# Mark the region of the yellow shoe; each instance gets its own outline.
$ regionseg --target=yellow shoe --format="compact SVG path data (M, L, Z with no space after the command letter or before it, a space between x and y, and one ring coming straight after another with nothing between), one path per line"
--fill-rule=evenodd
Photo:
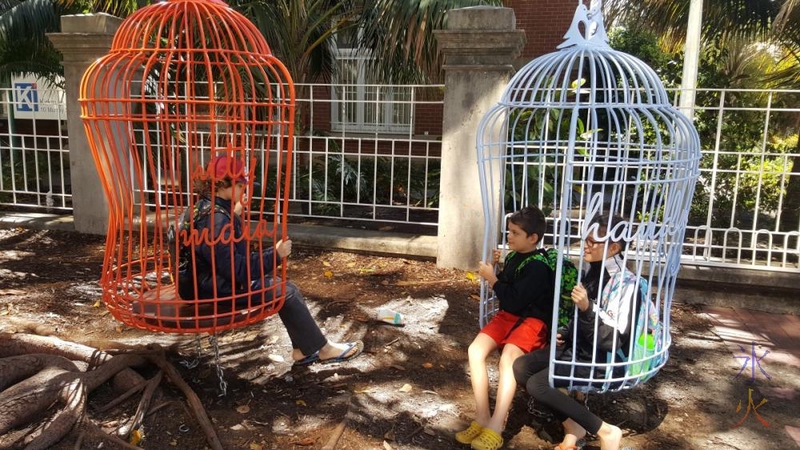
M503 440L500 434L488 428L484 428L482 432L470 443L473 450L497 450L502 447L504 441Z
M470 444L474 439L480 435L483 429L476 421L472 421L469 427L462 431L456 433L456 439L459 443L466 444Z

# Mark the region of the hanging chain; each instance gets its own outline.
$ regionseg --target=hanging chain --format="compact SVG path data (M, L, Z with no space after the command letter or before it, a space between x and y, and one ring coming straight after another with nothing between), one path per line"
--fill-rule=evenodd
M220 393L219 396L222 397L226 396L227 392L227 383L224 379L224 375L223 370L220 363L219 350L219 345L215 335L212 335L208 337L209 342L212 346L214 353L214 362L219 380Z
M180 364L184 366L187 369L193 369L198 366L202 355L201 338L199 334L194 341L196 348L196 355L194 359L190 360L186 360L180 361Z

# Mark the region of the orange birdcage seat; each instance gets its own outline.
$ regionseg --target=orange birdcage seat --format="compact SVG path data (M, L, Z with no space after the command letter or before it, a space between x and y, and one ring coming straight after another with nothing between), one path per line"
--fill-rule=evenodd
M178 295L175 258L183 242L166 238L169 228L180 229L184 212L192 210L200 198L191 191L192 181L203 175L205 166L216 155L223 154L246 165L246 191L250 197L241 214L242 235L205 236L216 249L243 239L250 250L261 253L285 235L291 169L295 103L293 82L284 65L273 56L263 36L250 21L219 0L169 0L140 9L121 24L108 55L93 63L83 77L79 99L89 142L108 202L109 222L101 284L105 304L116 319L135 328L180 333L218 332L251 324L277 312L282 305L285 270L275 257L265 271L275 282L260 284L258 290L220 294L216 289L212 298L182 298ZM231 280L233 285L251 286L250 280ZM244 293L246 298L264 297L265 301L241 301ZM195 238L183 244L198 245ZM211 189L211 205L217 190Z

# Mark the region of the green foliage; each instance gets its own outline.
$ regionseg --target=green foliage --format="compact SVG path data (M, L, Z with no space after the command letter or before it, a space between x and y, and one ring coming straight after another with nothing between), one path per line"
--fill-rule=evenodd
M724 102L720 91L700 90L696 98L695 125L699 134L704 155L700 164L701 170L690 211L689 225L704 225L708 223L713 227L750 227L757 219L759 227L772 227L777 219L782 197L784 207L791 199L786 198L788 175L791 171L791 158L786 156L794 151L797 134L791 115L771 114L768 139L764 140L766 112L744 110L743 106L765 108L768 100L766 94L755 92L725 92ZM716 39L707 39L702 50L698 80L698 86L726 88L734 87L753 88L764 88L762 81L766 63L778 64L765 47L730 37L720 40L718 35ZM649 29L639 27L633 30L615 29L611 34L612 47L634 55L651 65L662 78L667 87L677 87L680 82L683 53L662 51L658 44L658 37ZM771 102L772 108L797 106L797 95L774 96ZM774 70L786 79L791 72L785 64ZM718 132L720 137L719 152L713 152ZM720 124L720 107L721 103L725 109ZM655 130L645 129L646 137Z
M439 161L430 160L426 168L424 162L410 162L405 158L346 155L341 153L324 157L312 155L312 161L303 164L296 185L295 198L300 202L306 199L311 199L310 215L340 216L340 208L359 208L377 206L409 206L413 208L438 208L440 172Z
M359 25L363 30L359 46L364 50L372 52L376 57L372 62L381 79L390 80L395 83L418 83L441 79L442 56L438 50L437 41L433 36L433 30L444 28L446 12L452 9L480 5L502 5L502 0L363 0L363 13L359 19Z
M654 32L644 29L636 29L620 27L616 27L609 32L610 46L616 50L636 56L652 68L653 68L668 88L678 85L680 79L679 64L675 61L674 56L662 50L659 44L659 38Z

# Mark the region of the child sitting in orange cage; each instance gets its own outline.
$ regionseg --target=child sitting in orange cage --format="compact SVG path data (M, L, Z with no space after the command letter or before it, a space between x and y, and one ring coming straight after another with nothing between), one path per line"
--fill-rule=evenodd
M199 239L186 239L186 232L181 240L178 264L178 289L180 297L187 300L198 299L211 299L235 296L235 302L219 302L216 306L218 312L247 308L271 301L280 294L281 279L271 273L292 253L291 239L281 240L261 252L251 251L244 236L244 224L241 215L241 201L246 198L247 176L244 162L223 154L212 159L205 172L194 178L194 191L199 197L193 208L184 213L180 229L184 231L194 230L193 235ZM278 314L288 333L293 347L292 357L296 365L308 365L317 362L342 362L358 356L363 351L363 342L338 343L327 340L312 316L300 291L293 282L285 281L285 301Z

